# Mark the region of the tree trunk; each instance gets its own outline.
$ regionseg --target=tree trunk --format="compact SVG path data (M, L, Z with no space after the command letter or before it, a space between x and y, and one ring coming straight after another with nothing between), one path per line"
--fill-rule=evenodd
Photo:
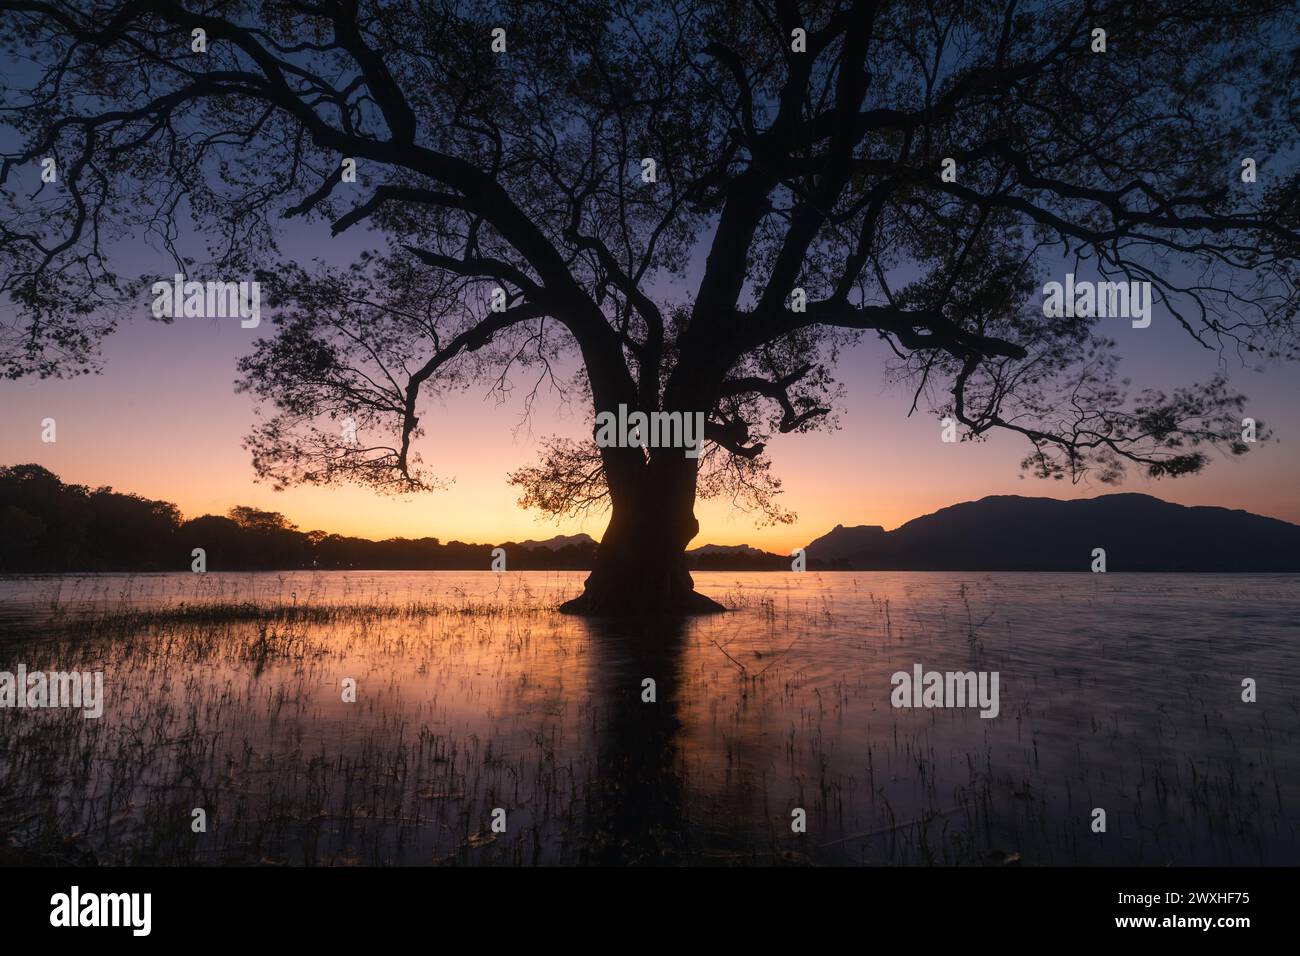
M672 615L722 612L727 608L695 591L686 563L685 549L700 528L693 512L696 460L684 459L680 449L674 449L642 468L634 480L611 484L612 517L597 549L595 567L586 580L584 593L560 606L562 613L608 616Z

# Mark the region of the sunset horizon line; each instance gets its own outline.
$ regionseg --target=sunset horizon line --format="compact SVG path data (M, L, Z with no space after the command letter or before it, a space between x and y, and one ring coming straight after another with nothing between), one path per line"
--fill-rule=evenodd
M313 519L299 519L292 504L285 509L247 502L257 496L232 497L226 506L188 507L168 496L160 497L111 484L68 480L43 463L31 461L0 465L0 471L35 466L54 476L65 487L80 487L92 492L103 491L176 506L181 524L207 517L227 517L239 507L282 516L293 531L303 534L317 534L375 542L433 539L443 545L458 544L476 546L516 544L528 541L546 542L559 537L585 536L598 545L606 531L607 519L593 514L548 522L534 513L520 509L519 517L531 515L536 527L528 531L504 532L505 538L493 533L472 537L455 532L446 535L435 530L415 530L405 533L385 533L381 531L336 530L311 524ZM701 521L701 531L689 541L688 551L704 547L749 547L772 554L783 554L802 547L837 528L879 528L890 534L914 521L937 514L944 510L993 498L1013 498L1023 500L1088 501L1117 496L1139 496L1186 508L1208 507L1245 513L1293 525L1300 523L1286 517L1233 504L1180 501L1146 491L1117 489L1064 497L1045 493L1015 493L992 491L938 505L917 505L913 514L894 523L854 518L848 514L802 536L787 535L785 544L770 540L772 526L751 528L748 532L712 527ZM333 486L319 490L339 492L341 488ZM409 501L412 510L419 507L416 501Z

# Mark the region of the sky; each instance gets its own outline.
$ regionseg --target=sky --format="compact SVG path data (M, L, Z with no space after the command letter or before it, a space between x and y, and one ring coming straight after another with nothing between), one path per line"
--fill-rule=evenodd
M0 381L0 464L38 463L67 481L176 502L186 517L224 513L237 504L281 512L301 528L375 538L399 536L492 543L583 532L600 537L606 515L561 521L521 509L506 473L537 460L538 439L554 433L580 439L588 428L581 410L543 393L529 429L520 429L520 400L498 404L485 387L436 399L420 413L427 434L419 446L426 464L453 484L446 490L396 498L355 486L293 488L280 492L257 482L241 440L254 421L254 398L234 393L237 360L274 328L265 312L259 329L243 329L238 319L179 318L169 325L149 319L149 301L141 301L139 317L105 341L102 374L68 379ZM786 490L779 503L799 516L794 524L755 528L755 516L737 511L728 500L697 503L701 532L692 544L746 544L786 554L839 525L877 524L889 529L952 504L1001 493L1076 499L1121 491L1146 493L1186 505L1217 505L1300 522L1300 368L1277 364L1258 370L1195 343L1156 303L1151 328L1134 330L1124 319L1103 320L1099 330L1114 337L1134 390L1203 382L1221 368L1250 400L1246 413L1267 423L1277 438L1240 459L1217 456L1201 475L1155 481L1134 473L1119 487L1035 479L1018 467L1029 446L1021 436L995 433L985 442L942 443L939 422L921 410L909 417L910 391L884 383L885 347L876 341L844 353L837 371L847 390L839 431L775 437L767 449ZM286 255L344 264L373 239L354 229L330 240L326 226L298 222L280 238ZM120 271L171 280L172 259L142 241L121 250ZM56 420L57 442L41 442L42 420Z
M235 362L272 328L265 314L258 329L242 329L238 319L181 318L169 325L149 320L145 304L139 317L106 341L102 374L63 380L0 381L0 464L36 462L70 482L174 501L187 517L224 512L239 504L282 512L301 528L374 538L434 536L447 540L493 543L584 531L599 539L606 516L560 522L520 508L506 474L535 460L538 439L550 433L581 437L585 426L579 410L543 395L529 429L518 430L520 403L497 404L484 387L435 401L421 417L428 433L421 445L426 462L454 483L447 490L396 498L353 486L275 490L256 481L241 440L253 421L254 398L234 393ZM1276 366L1258 372L1197 345L1156 307L1151 329L1132 329L1125 319L1108 320L1135 388L1204 380L1223 364L1235 386L1251 399L1248 413L1270 424L1279 439L1239 459L1217 456L1202 475L1156 481L1133 475L1120 487L1040 480L1023 474L1018 465L1029 445L1016 435L997 435L985 443L942 443L938 421L921 411L908 418L911 392L884 384L882 347L876 342L846 353L838 367L848 392L840 431L776 437L769 447L775 471L784 481L783 505L799 515L795 524L756 529L754 516L735 511L729 502L701 502L696 507L702 530L693 544L742 544L787 554L838 525L873 524L889 529L951 504L999 493L1070 498L1125 491L1142 492L1184 504L1237 508L1300 523L1300 391L1296 367ZM50 416L58 423L55 443L41 442L42 420Z

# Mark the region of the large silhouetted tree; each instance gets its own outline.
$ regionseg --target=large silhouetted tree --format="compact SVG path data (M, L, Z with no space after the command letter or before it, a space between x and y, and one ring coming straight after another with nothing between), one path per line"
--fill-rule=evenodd
M119 279L110 263L129 242L156 240L192 277L235 281L258 270L276 308L276 328L241 365L242 382L268 409L248 439L258 474L280 483L354 480L398 491L437 485L416 451L429 395L478 382L506 390L523 368L533 382L553 375L566 351L581 359L575 387L593 414L619 409L707 414L707 445L698 461L677 448L625 448L552 440L539 464L514 473L524 504L557 513L606 506L612 515L577 611L707 610L684 565L698 495L726 495L781 521L764 450L771 435L833 425L840 390L830 374L838 353L864 336L883 338L897 358L885 370L974 439L1004 428L1028 440L1027 467L1041 475L1117 479L1130 464L1156 476L1197 472L1215 449L1242 453L1242 401L1221 378L1169 392L1128 388L1117 376L1110 334L1144 335L1120 320L1044 315L1041 285L1066 273L1153 284L1155 323L1178 323L1207 347L1261 357L1296 357L1297 152L1296 3L1144 0L1132 2L528 2L76 2L0 0L0 35L12 58L3 89L3 287L13 311L0 346L6 374L60 374L93 366L97 341L123 313L148 309L148 285ZM320 217L357 249L351 269L279 263L274 240L295 217ZM198 233L210 239L206 271L197 275L185 250ZM57 180L39 180L51 157Z

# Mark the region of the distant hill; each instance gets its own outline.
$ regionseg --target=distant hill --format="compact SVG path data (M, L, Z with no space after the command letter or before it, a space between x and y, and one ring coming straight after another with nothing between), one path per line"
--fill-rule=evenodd
M862 570L969 570L1088 571L1093 548L1105 548L1108 571L1225 572L1252 571L1300 571L1300 526L1243 511L1214 507L1187 507L1140 494L1112 494L1078 501L998 495L952 506L910 521L890 533L877 526L838 527L806 546L809 567Z
M1300 571L1300 526L1244 512L1212 507L1184 507L1141 494L1118 494L1083 500L996 496L955 505L916 519L889 533L879 526L838 527L806 546L808 570L1086 571L1094 548L1106 549L1108 571ZM427 537L371 540L297 528L282 514L240 506L225 514L184 518L175 504L103 488L67 484L39 465L0 466L0 573L41 573L190 570L192 549L202 548L211 571L316 569L419 570L483 570L491 567L493 546ZM598 543L586 533L502 544L510 570L589 570L594 564ZM705 571L790 571L792 557L742 545L703 544L686 552L688 567Z
M595 546L597 542L585 532L574 535L559 535L543 540L528 539L517 543L518 547L531 550L538 549L557 551L567 547L575 547L582 548ZM507 543L504 547L508 547L513 543Z
M693 555L717 554L759 556L769 554L746 544L736 545L723 545L707 544L698 547L689 549L687 553Z
M185 520L175 504L102 488L63 483L57 476L37 464L0 467L0 573L53 573L119 571L190 571L193 548L203 548L208 571L241 571L306 569L425 570L488 570L493 564L493 546L425 537L372 540L298 528L283 515L244 506L232 508L227 515L202 515ZM586 570L592 568L596 545L590 536L583 534L503 545L509 570Z
M742 571L790 571L791 560L789 556L775 554L754 548L746 544L736 545L725 545L707 544L687 550L686 554L688 566L693 570Z

